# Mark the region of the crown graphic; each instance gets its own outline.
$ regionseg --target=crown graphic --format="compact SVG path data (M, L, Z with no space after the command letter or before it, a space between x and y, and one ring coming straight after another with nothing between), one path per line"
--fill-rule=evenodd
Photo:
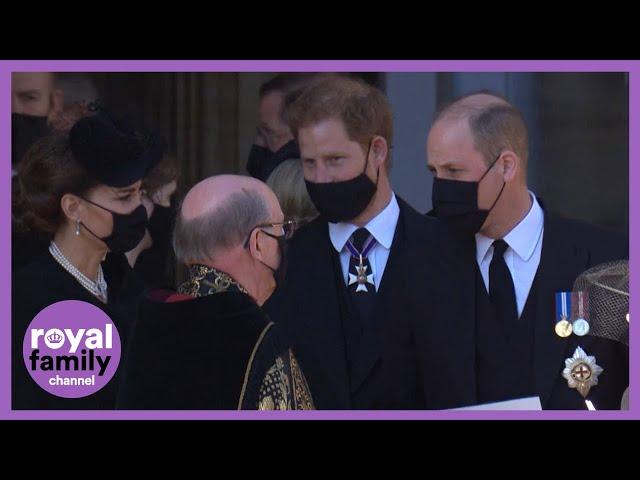
M54 333L45 338L51 343L58 343L62 341L64 339L63 338L60 334L56 333Z

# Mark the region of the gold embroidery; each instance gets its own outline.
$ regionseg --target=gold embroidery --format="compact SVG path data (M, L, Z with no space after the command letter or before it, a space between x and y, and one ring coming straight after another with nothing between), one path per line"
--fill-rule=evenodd
M305 377L297 362L292 350L290 348L289 352L291 369L294 388L294 402L297 410L314 410L315 408L311 394Z
M226 273L213 268L197 264L189 266L189 279L178 287L178 292L196 297L204 296L229 291L232 286L236 288L243 293L248 294L247 290Z
M267 372L262 382L260 389L258 410L291 410L289 378L285 371L284 360L278 355L275 362Z
M266 397L261 400L260 399L258 410L274 410L274 405L273 400L271 396L266 396Z
M315 409L313 401L305 378L290 349L286 359L281 356L276 357L275 362L267 372L260 386L258 405L257 406L258 410L292 410Z

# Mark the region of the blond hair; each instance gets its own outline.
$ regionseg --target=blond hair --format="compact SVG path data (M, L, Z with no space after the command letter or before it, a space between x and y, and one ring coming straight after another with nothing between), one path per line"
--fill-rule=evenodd
M285 218L295 220L302 223L308 222L317 216L318 212L312 202L306 189L301 162L299 159L290 159L283 162L271 173L266 182L269 187L273 190L279 202Z

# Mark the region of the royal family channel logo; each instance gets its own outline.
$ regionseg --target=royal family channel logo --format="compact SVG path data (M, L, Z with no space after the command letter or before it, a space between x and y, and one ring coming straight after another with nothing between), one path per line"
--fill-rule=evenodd
M25 365L34 381L42 388L53 395L66 398L79 398L93 394L108 384L115 373L120 362L121 350L120 338L117 329L107 314L96 306L80 301L62 301L49 306L38 313L25 333L23 344L23 350Z

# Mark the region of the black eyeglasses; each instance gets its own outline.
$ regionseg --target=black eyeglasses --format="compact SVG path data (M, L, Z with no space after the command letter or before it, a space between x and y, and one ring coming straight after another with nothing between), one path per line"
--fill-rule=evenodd
M297 225L297 221L293 220L289 220L282 222L260 224L253 227L249 233L244 245L245 249L247 247L251 236L252 231L258 228L264 233L269 236L277 239L283 237L287 240L292 237ZM276 228L281 226L283 235L277 236L263 230L261 229L268 228Z

